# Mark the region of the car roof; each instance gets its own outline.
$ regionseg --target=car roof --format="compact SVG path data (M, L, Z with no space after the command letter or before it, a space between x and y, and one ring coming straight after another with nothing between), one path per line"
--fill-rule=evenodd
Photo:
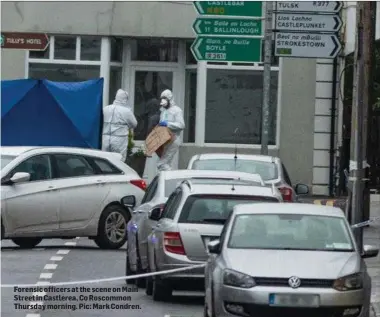
M247 180L251 180L252 182L256 182L263 183L261 176L257 174L252 174L243 172L212 170L189 170L179 170L163 171L159 173L163 178L167 180L172 179L185 178L189 179L194 178L210 178L231 179L242 178Z
M25 152L37 149L40 147L25 146L2 146L1 149L1 155L6 155L17 156Z
M190 195L200 195L198 194L206 195L233 195L256 196L261 196L278 198L273 191L271 187L266 187L250 185L214 184L202 184L191 181L187 183L190 189ZM186 182L181 185L186 187Z
M1 155L12 155L17 156L29 151L42 152L40 153L52 152L69 153L73 154L90 155L106 158L112 158L114 159L119 158L121 161L121 154L113 152L109 152L103 151L96 149L92 149L72 147L55 147L27 146L6 146L1 148Z
M322 205L318 205L303 203L284 203L280 204L274 203L263 203L261 204L254 204L237 205L234 210L235 214L297 214L306 215L325 216L329 216L345 218L345 216L343 212L340 208Z
M200 154L193 156L193 159L201 160L222 159L232 159L236 158L234 153L207 153L205 154ZM248 154L237 154L237 159L248 160L260 161L265 162L273 162L277 160L278 158L273 156Z

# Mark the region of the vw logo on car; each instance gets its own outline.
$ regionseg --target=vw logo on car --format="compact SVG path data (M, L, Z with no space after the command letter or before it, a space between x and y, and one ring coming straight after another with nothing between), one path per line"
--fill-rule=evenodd
M293 288L297 288L301 285L301 281L300 278L293 276L289 278L288 282L289 286Z

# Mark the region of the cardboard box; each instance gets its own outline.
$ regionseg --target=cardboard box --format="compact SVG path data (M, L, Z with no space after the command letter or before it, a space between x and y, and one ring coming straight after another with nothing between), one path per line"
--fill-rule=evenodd
M160 157L161 157L163 149L164 146L173 140L174 136L170 129L166 127L156 126L150 133L145 141L145 154L146 156L150 156L154 153L155 153Z

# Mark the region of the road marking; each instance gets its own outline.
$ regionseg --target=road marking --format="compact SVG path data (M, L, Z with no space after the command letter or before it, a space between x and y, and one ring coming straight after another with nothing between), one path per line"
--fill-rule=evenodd
M41 273L40 275L40 279L51 279L53 275L53 273Z
M41 315L37 313L29 313L25 316L28 317L40 317Z
M75 242L65 242L65 245L68 246L76 246L77 243Z
M61 255L65 255L69 253L71 251L69 250L58 250L56 254Z
M57 264L52 264L48 263L50 264L46 264L44 268L46 270L55 270L57 268Z
M35 284L40 285L48 285L51 283L47 281L39 281ZM44 274L51 274L51 278L53 274L51 273L41 273ZM41 279L41 274L40 277Z
M50 259L50 261L60 261L64 258L61 256L52 256Z

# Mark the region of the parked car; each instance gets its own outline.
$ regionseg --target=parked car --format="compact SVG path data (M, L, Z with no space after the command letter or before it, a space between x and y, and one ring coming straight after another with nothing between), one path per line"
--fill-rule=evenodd
M303 184L297 184L293 187L290 177L284 165L278 157L259 155L250 155L236 154L238 155L232 154L211 153L209 154L204 154L194 155L189 161L187 169L198 170L217 170L236 171L259 174L267 184L275 184L281 192L285 202L294 202L298 200L298 195L305 195L309 193L309 189L307 185Z
M117 249L124 245L127 238L127 223L131 217L131 209L140 204L146 188L146 184L135 171L122 162L120 154L87 149L64 147L1 147L1 239L10 239L19 246L25 248L32 248L39 244L42 239L53 238L89 237L101 248Z
M207 250L207 242L219 238L224 223L235 205L240 204L266 202L282 202L281 193L274 187L269 187L232 181L228 184L214 184L210 181L195 181L186 181L174 191L168 199L162 212L159 208L152 210L150 219L158 221L148 239L148 248L149 272L156 272L205 263L208 257ZM204 268L167 275L158 275L146 279L146 291L148 295L152 294L155 301L164 301L170 298L173 289L192 289L197 288L202 289L204 284Z
M128 225L128 241L126 257L126 275L128 276L145 272L148 266L148 259L147 250L148 236L152 230L152 226L156 224L156 221L150 219L149 216L152 209L157 208L163 209L167 199L180 183L185 180L194 180L207 179L212 180L216 184L221 182L224 183L230 181L246 181L251 184L255 184L259 186L264 186L265 184L259 175L237 172L211 171L175 170L170 171L162 171L153 179L146 192L139 207L134 210L132 217ZM127 280L127 284L136 282L139 287L145 286L145 280L141 278L135 281L130 279Z
M249 204L236 206L230 218L227 220L219 240L210 242L208 248L210 255L205 268L205 287L206 291L204 311L204 317L217 316L223 317L236 316L316 316L331 317L336 316L369 317L371 282L363 258L376 257L379 250L371 246L365 246L363 255L359 252L351 229L341 209L333 207L304 204L278 204L264 203L254 205Z

